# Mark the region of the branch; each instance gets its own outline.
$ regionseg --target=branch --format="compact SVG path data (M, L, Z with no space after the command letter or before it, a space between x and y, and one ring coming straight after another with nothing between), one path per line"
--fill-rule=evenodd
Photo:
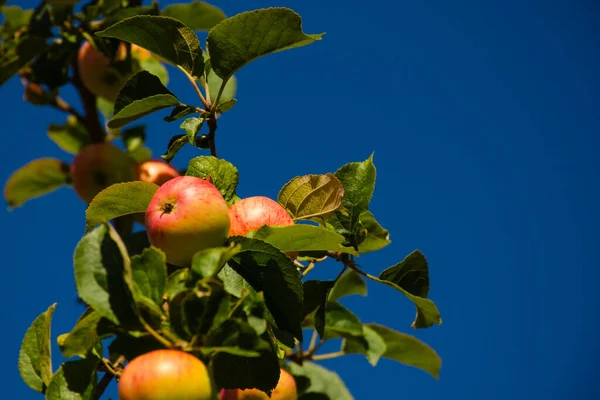
M113 378L117 375L115 370L119 368L122 363L123 365L126 359L123 355L120 355L110 368L107 364L108 370L103 376L96 386L94 391L93 398L95 400L99 400L109 385Z
M106 133L100 121L96 104L96 96L89 91L83 84L80 78L79 69L77 59L77 54L75 54L72 61L73 75L73 83L79 93L84 109L84 123L88 131L91 143L99 143L104 142Z
M207 120L207 124L209 128L209 132L207 136L207 137L209 144L210 152L213 157L217 157L216 148L215 137L215 133L217 129L217 125L216 114L213 113Z

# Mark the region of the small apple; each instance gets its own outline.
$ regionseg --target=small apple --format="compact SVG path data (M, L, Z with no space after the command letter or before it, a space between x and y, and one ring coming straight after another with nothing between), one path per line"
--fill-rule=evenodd
M118 394L120 400L212 400L212 388L207 368L203 362L191 354L178 350L156 350L144 354L135 358L124 368L118 384Z
M280 204L269 198L261 196L255 196L243 199L233 204L230 209L231 228L230 226L229 236L233 236L238 235L242 236L265 225L272 226L286 226L295 224L288 213Z
M96 96L101 97L111 102L115 101L123 84L126 82L127 78L109 64L111 63L108 57L98 50L93 47L89 42L85 42L79 51L78 56L78 64L79 74L82 82L85 87ZM118 53L115 58L117 60L125 58L123 50L125 50L125 46L119 46Z
M153 196L146 212L145 225L150 244L159 248L165 252L167 261L175 266L184 267L189 266L195 253L204 249L225 245L230 226L229 212L227 204L216 187L203 179L191 176L181 176L172 179L163 184Z
M141 181L154 183L159 186L171 179L180 176L179 172L169 164L161 160L148 160L140 163L136 166L136 175L135 179Z
M115 146L109 143L95 143L85 146L74 158L71 167L74 188L79 197L88 203L101 191L112 184L130 181L134 179L134 166L132 161L127 154Z
M296 383L292 375L283 369L281 369L279 381L270 398L266 393L257 389L248 389L244 390L236 389L223 389L220 394L220 400L297 400L297 390Z

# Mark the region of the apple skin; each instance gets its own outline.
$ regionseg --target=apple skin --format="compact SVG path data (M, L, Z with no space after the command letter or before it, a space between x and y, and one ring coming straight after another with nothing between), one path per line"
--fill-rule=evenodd
M127 78L114 68L110 66L110 59L86 41L79 50L78 57L78 66L80 78L83 84L90 92L111 102L115 101L123 84L127 81ZM125 46L119 46L118 53L116 59L124 58L123 50Z
M154 183L159 186L161 186L169 180L180 176L179 172L169 164L162 160L147 160L137 165L135 179L141 181Z
M181 267L188 267L195 253L204 249L225 245L230 226L229 212L227 204L216 187L203 179L191 176L181 176L172 179L163 184L156 192L151 200L145 215L146 230L150 244L163 250L169 263Z
M220 400L297 400L297 390L296 383L292 375L281 368L280 378L276 387L273 391L270 399L267 394L257 389L248 389L244 390L236 389L222 389L220 395Z
M127 154L115 146L109 143L96 143L85 146L74 158L71 167L74 188L79 197L87 203L90 203L97 194L104 189L113 184L130 181L134 180L134 164Z
M120 400L212 400L212 388L207 368L203 362L189 353L177 350L155 350L134 358L124 369L119 381L118 390Z
M229 236L244 235L265 225L272 226L286 226L295 224L286 210L278 203L271 199L263 196L255 196L243 199L233 204L230 209L231 228L230 226Z

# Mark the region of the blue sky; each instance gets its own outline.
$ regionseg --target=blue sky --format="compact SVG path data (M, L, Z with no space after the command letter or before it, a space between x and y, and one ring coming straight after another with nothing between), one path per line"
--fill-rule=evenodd
M369 297L352 297L344 301L364 322L377 322L415 335L435 348L444 361L439 382L419 370L384 360L374 369L360 355L322 362L342 375L356 399L386 398L455 399L589 399L600 394L597 365L600 355L595 318L600 302L597 293L600 202L598 153L600 122L600 36L597 30L600 6L596 1L400 1L234 1L215 1L228 15L265 6L288 6L301 14L306 33L327 32L322 42L258 60L238 72L238 105L220 120L217 143L219 155L234 163L240 170L239 196L264 195L275 198L280 187L296 175L333 172L346 162L365 160L373 151L378 179L370 210L391 233L392 244L380 252L360 258L365 270L377 274L418 248L428 257L431 282L430 296L442 311L443 325L415 332L409 327L415 313L412 304L400 294L375 284L369 284ZM13 211L0 211L0 222L3 228L5 328L0 332L5 348L0 368L4 384L3 398L40 399L21 382L16 367L21 338L34 317L57 301L52 337L70 330L82 309L75 302L71 254L83 232L85 206L70 189L62 189ZM45 137L48 123L64 121L62 114L21 102L21 84L15 78L0 88L0 107L4 134L0 177L4 182L12 171L38 156L72 160ZM149 144L159 157L171 136L178 133L178 124L167 124L157 116L144 119L149 126ZM184 101L194 101L194 94L182 75L171 68L171 89ZM174 160L180 168L198 152L188 149ZM8 4L33 6L34 0L8 0ZM315 271L316 278L331 276L332 270ZM62 360L54 347L55 367ZM65 98L74 101L73 91L65 91Z

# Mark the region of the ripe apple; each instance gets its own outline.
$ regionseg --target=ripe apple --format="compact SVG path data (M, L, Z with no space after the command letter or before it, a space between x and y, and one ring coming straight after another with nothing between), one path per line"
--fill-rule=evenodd
M156 350L134 358L124 369L118 384L119 400L212 400L212 388L207 368L203 362L191 354L177 350Z
M85 87L96 96L101 97L111 102L114 102L127 78L109 64L111 63L108 57L98 50L93 47L89 42L85 42L79 51L78 56L78 64L79 74L82 82ZM124 59L125 55L123 50L125 50L125 46L119 46L115 60Z
M236 389L223 389L220 394L220 400L297 400L297 392L296 383L292 375L285 370L281 369L279 381L270 398L266 393L257 389L248 389L244 390Z
M112 184L130 181L134 179L134 166L132 161L127 154L115 146L109 143L95 143L85 146L74 158L71 167L74 188L79 197L88 203L101 191Z
M135 179L141 181L155 183L156 185L161 186L169 180L176 177L180 176L179 172L169 164L161 160L149 160L139 163L136 167L136 174Z
M229 236L233 236L238 235L242 236L265 225L272 226L286 226L295 224L288 213L280 204L269 198L261 196L255 196L243 199L233 204L230 209L231 228L230 226Z
M191 176L181 176L172 179L163 184L156 192L151 200L146 213L145 222L149 243L165 251L167 262L180 267L188 267L195 253L204 249L221 246L225 244L230 225L228 206L221 194L215 186L203 179Z

